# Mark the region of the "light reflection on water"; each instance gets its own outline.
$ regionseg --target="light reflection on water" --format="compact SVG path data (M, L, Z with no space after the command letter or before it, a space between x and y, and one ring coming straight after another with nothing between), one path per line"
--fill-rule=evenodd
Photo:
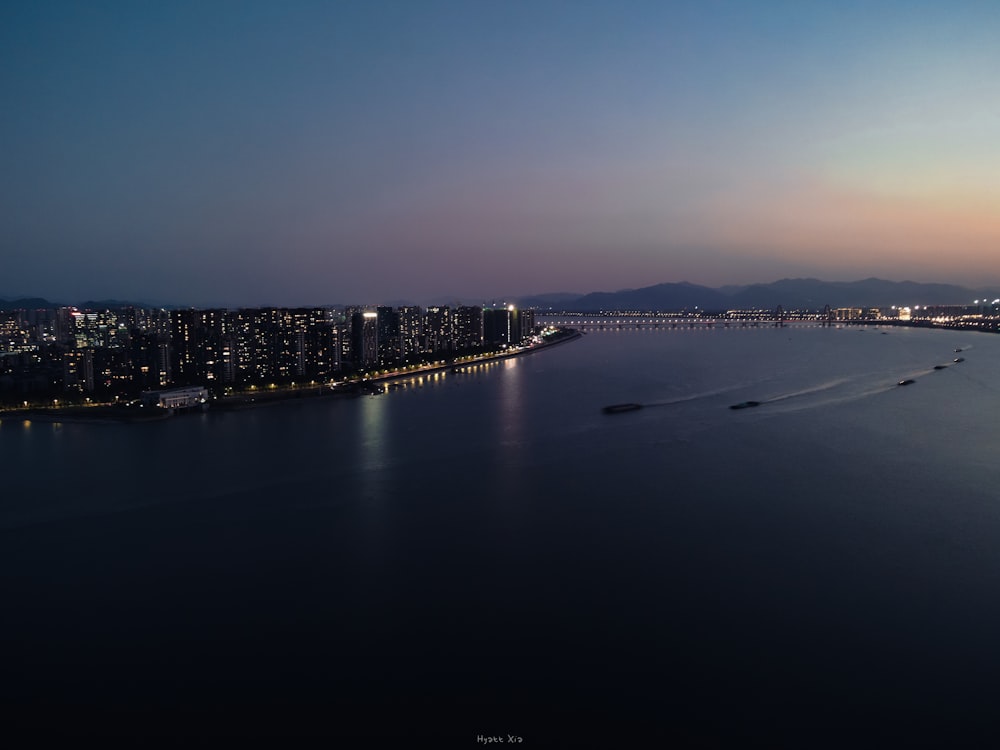
M522 383L524 376L524 369L520 367L520 361L516 359L507 359L502 362L503 371L499 381L500 397L498 402L499 412L497 423L501 425L501 438L500 443L505 449L512 450L519 448L522 444L524 424L524 411L527 407L522 391Z
M361 413L360 420L360 432L358 439L361 450L361 455L358 464L359 469L366 472L378 471L385 468L386 462L386 447L387 438L386 434L388 413L387 396L367 396L360 399L359 408Z

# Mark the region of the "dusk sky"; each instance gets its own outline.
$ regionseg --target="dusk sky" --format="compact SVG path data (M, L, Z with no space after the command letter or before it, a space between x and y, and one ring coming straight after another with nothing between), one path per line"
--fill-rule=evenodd
M443 301L562 291L611 290L681 280L713 286L808 276L847 281L871 276L980 285L1000 282L1000 2L982 2L539 2L252 2L5 2L0 13L0 297L43 296L60 301L111 298L210 306Z

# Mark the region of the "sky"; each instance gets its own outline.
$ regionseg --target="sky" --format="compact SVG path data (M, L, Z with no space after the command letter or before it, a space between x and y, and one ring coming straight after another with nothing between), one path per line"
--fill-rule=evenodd
M40 296L63 301L110 298L203 306L278 305L468 300L561 291L606 291L680 281L716 286L809 276L838 281L871 277L979 285L1000 282L1000 2L801 2L462 0L359 1L25 2L0 4L0 297Z

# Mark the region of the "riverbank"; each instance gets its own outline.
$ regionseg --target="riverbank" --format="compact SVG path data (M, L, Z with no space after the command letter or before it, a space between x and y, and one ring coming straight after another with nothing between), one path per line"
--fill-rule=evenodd
M460 371L465 367L532 354L579 338L582 334L573 328L564 328L537 344L498 353L470 357L459 360L447 360L407 369L375 374L333 385L320 384L278 388L262 388L213 399L210 408L227 411L264 407L302 399L350 398L383 393L387 389L381 384L444 371ZM159 421L174 416L175 411L121 404L101 404L97 405L71 405L47 408L33 407L0 412L0 421L29 421L55 423L138 423Z
M0 421L24 421L54 423L134 423L162 421L171 417L174 413L169 410L142 410L135 406L120 404L116 405L70 406L47 408L32 408L0 412Z
M444 371L460 372L465 367L532 354L581 337L581 332L568 328L562 329L548 340L534 345L494 354L473 356L459 360L449 360L417 366L411 369L392 371L364 376L360 379L334 385L324 384L306 385L289 388L263 389L228 396L212 401L213 408L232 409L252 408L306 398L354 397L384 393L381 384Z

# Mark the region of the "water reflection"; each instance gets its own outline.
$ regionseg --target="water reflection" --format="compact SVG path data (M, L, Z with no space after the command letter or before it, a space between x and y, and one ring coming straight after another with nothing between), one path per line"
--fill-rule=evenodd
M360 409L359 437L360 441L360 467L367 472L377 471L386 467L387 415L388 402L385 397L375 396L361 398Z
M524 421L525 399L523 393L523 369L517 359L512 358L503 361L499 381L500 398L498 402L497 424L499 428L500 466L502 473L506 475L522 462L525 442ZM514 482L515 477L505 476L505 484Z
M522 396L522 377L523 369L517 359L512 358L502 361L503 370L500 382L500 422L502 426L502 444L506 446L519 446L522 440L524 400Z

